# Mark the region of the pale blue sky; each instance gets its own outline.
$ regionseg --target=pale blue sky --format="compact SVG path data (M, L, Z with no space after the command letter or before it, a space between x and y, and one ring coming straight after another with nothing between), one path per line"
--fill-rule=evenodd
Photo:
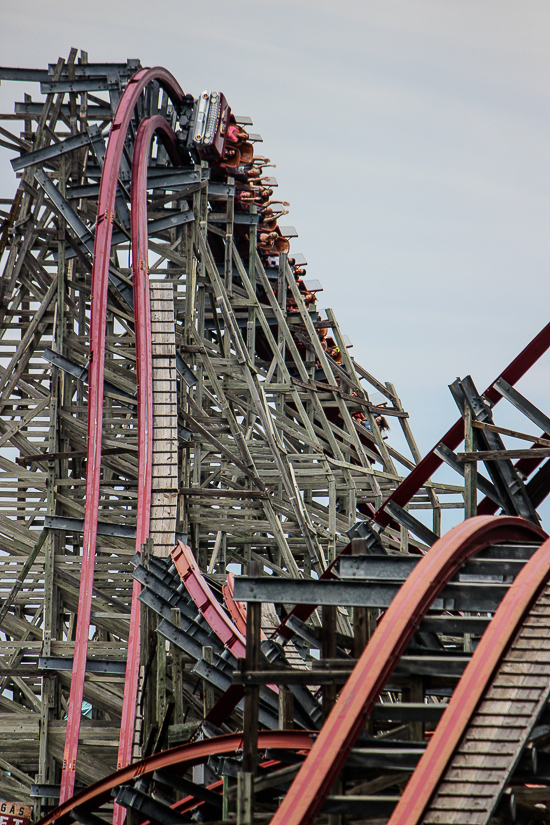
M291 201L290 221L301 235L292 248L309 258L308 276L323 283L321 306L331 306L354 344L353 355L379 378L396 383L423 452L430 448L457 416L446 384L470 372L481 390L549 319L548 280L550 253L550 3L537 0L387 0L333 3L305 0L270 2L247 0L159 3L65 0L45 4L31 0L1 0L0 64L39 67L67 55L71 45L88 50L91 61L116 61L138 56L144 65L163 64L175 74L186 91L197 94L206 87L223 89L235 112L251 116L277 166L280 195ZM520 387L549 414L548 356ZM6 150L0 150L0 190L11 196L13 184ZM4 82L0 89L0 110L9 112L22 90ZM496 415L503 423L520 422L504 410Z

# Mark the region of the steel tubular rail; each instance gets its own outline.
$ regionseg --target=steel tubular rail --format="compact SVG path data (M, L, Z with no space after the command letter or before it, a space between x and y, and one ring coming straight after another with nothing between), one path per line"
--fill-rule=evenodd
M177 570L191 598L212 629L223 643L233 654L237 658L245 658L246 652L246 638L227 616L206 581L198 566L190 548L179 541L171 555Z
M150 145L155 133L159 134L175 167L180 165L175 134L163 116L157 115L141 122L135 142L132 166L131 203L131 232L137 383L138 417L138 494L136 540L136 552L140 551L149 535L151 502L153 447L153 395L151 319L148 267L147 196L147 175ZM133 585L129 637L117 769L122 768L131 761L138 689L140 645L140 585L135 579ZM116 804L113 822L118 825L123 821L126 811Z
M454 752L458 746L481 699L503 657L534 603L550 578L550 538L542 545L525 565L504 597L465 670L434 733L387 825L416 825L420 820Z
M108 279L112 232L119 169L126 135L135 106L143 90L150 81L155 80L163 87L176 105L181 104L183 92L174 77L166 70L160 67L142 69L135 73L121 96L111 127L100 184L93 262L90 330L86 497L81 576L74 654L61 783L60 800L65 801L72 795L74 788L82 703L87 658L100 492L104 366Z
M381 506L374 516L375 521L384 527L391 523L391 518L385 510L385 506L390 502L394 502L403 507L410 501L413 496L444 462L434 454L435 446L410 473ZM539 333L488 387L483 394L489 400L494 404L498 403L502 397L492 386L500 378L504 378L509 384L514 385L536 362L550 348L550 322ZM444 443L450 449L455 450L464 438L463 419L459 419L436 444Z
M485 547L503 541L534 541L548 538L543 530L521 518L506 516L479 516L467 520L454 528L436 542L428 553L422 557L394 598L340 694L315 743L274 817L270 825L304 825L312 821L321 808L350 751L369 717L381 691L391 675L396 664L434 600L466 560Z
M61 825L71 822L71 813L76 808L95 809L110 799L112 789L120 785L130 782L139 777L150 776L157 770L175 767L182 773L193 765L202 763L210 756L236 753L243 749L243 735L239 732L183 745L159 753L127 766L97 782L68 799L38 821L35 825L50 825L55 822ZM310 751L316 732L292 730L282 731L258 731L258 749L263 750L270 748L300 751Z

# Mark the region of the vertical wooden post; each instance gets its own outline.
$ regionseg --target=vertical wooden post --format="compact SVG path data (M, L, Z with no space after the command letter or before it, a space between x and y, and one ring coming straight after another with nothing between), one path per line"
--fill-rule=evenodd
M356 659L359 659L368 643L375 629L379 611L375 608L361 607L353 607L353 621L354 643L353 654ZM361 538L356 538L351 540L351 555L361 555L365 553L366 549L366 541ZM372 734L373 729L373 724L370 720L366 722L365 733Z
M284 685L280 685L279 690L278 725L280 730L288 730L294 728L294 708L293 695L289 688Z
M234 814L236 801L235 794L235 787L236 783L234 778L228 775L223 775L223 791L222 814L222 818L224 821L230 819L230 814Z
M156 654L157 636L155 629L157 621L155 614L145 605L141 606L141 628L140 663L144 670L144 681L142 744L143 749L150 738L152 729L157 727L157 691L156 687L157 677L157 658ZM141 556L143 566L148 570L152 544L152 539L148 539L146 543L142 545Z
M215 703L215 699L214 690L210 683L205 679L203 682L203 702L204 716L206 716ZM203 646L202 651L203 659L206 664L213 665L213 648L209 646Z
M368 608L355 606L353 610L354 653L354 658L359 658L367 644L369 637ZM351 540L351 555L356 556L364 554L366 547L366 543L364 539L360 538L356 538Z
M161 636L157 640L156 654L157 662L157 676L156 687L157 699L156 703L157 707L157 723L159 730L162 724L166 711L167 706L166 683L166 667L167 663L166 648L166 642Z
M473 517L477 515L477 464L473 462L466 462L464 466L465 492L464 491L465 514L465 519ZM472 424L472 415L469 406L465 403L464 414L465 448L465 452L472 452L475 448L474 443L474 434Z
M243 737L243 772L238 776L237 793L237 825L251 825L254 817L254 806L253 783L257 767L259 704L260 689L259 685L245 686ZM250 602L247 607L247 625L245 671L257 671L259 667L260 646L261 638L261 604ZM263 564L258 561L251 561L248 566L248 576L259 576L263 574Z
M253 780L253 774L249 772L243 772L237 775L237 825L252 825L254 819Z
M337 528L336 530L337 521L336 506L337 502L336 483L328 467L327 461L328 493L329 502L328 525L329 538L328 541L328 554L329 562L332 562L336 556L336 542Z
M322 628L321 655L323 659L336 659L336 627L337 609L335 605L322 605ZM323 686L322 693L322 711L323 721L327 718L331 711L336 699L336 686L333 684Z
M433 531L437 536L441 536L441 519L442 509L439 505L434 506L433 513Z
M172 678L174 701L174 725L181 725L183 722L184 711L183 694L183 667L184 667L182 654L180 649L176 644L171 644L172 666ZM174 625L179 628L181 627L181 615L180 610L176 608L171 608L171 620Z
M257 748L259 701L259 685L245 687L245 698L243 740L243 771L255 774L257 763ZM261 603L250 602L247 608L247 629L245 666L247 671L257 671L259 667L259 660L261 636ZM252 576L263 575L263 563L256 561L251 561L248 566L248 574Z
M423 681L422 677L416 676L412 676L410 684L410 690L409 694L411 702L420 703L424 703L424 696ZM422 721L413 721L409 723L410 739L414 741L424 741L424 725Z
M402 553L408 552L409 548L409 533L407 528L401 525L400 530L400 549Z

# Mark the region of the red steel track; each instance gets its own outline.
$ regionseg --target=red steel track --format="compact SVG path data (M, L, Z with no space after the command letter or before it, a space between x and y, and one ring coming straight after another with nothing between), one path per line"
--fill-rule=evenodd
M181 773L194 765L204 762L209 756L229 754L242 750L243 741L241 732L199 741L167 750L125 767L97 782L68 799L37 822L36 825L49 825L54 822L60 825L71 822L71 813L75 808L96 809L110 799L112 789L140 777L150 776L157 770L174 767ZM271 748L306 752L311 749L314 733L294 730L282 731L260 731L258 737L258 746L260 750Z
M394 502L403 508L422 486L444 462L433 452L437 446L442 443L452 450L456 449L464 438L464 424L461 417L438 442L432 450L425 456L381 506L374 516L374 520L384 527L391 523L391 518L385 510L386 505L390 502ZM501 377L513 386L538 360L550 347L550 322L538 334L489 386L482 395L494 405L503 397L494 388L494 383ZM496 508L495 504L486 498L480 505L477 512L488 513L494 513Z
M476 649L422 757L387 825L417 825L430 799L442 777L449 760L459 744L480 701L507 649L541 591L550 578L550 538L538 550L524 567L505 596Z
M189 547L179 541L171 555L177 570L191 597L199 610L218 637L236 658L244 658L246 653L246 641L245 637L229 618L215 597L201 572Z
M175 166L180 164L174 132L162 116L157 115L142 121L138 130L134 150L131 201L131 233L137 381L138 415L138 498L136 534L136 551L138 552L149 536L151 500L153 445L153 398L151 320L148 268L147 197L147 174L150 144L155 133L159 134ZM140 584L134 579L132 593L131 616L117 767L122 768L131 761L136 712L140 656L140 604L139 600ZM125 810L116 804L113 822L118 825L125 819Z
M401 655L436 597L465 561L487 546L504 541L532 541L547 537L543 530L520 518L477 516L460 524L435 543L428 554L423 556L394 598L340 694L315 743L272 821L272 825L303 825L313 820L320 810L336 778L343 767L352 748Z
M177 570L189 594L202 615L224 645L237 658L246 658L246 619L238 612L239 621L232 622L219 603L205 579L198 565L190 548L186 545L179 541L171 555ZM278 694L279 688L275 685L267 685ZM226 601L230 597L229 589L225 586ZM231 600L234 610L237 611L237 604ZM244 622L244 630L240 629Z
M111 127L100 184L93 262L90 330L86 497L81 576L74 654L60 796L62 803L72 795L74 788L82 703L87 657L100 494L104 368L108 279L112 232L118 176L126 135L137 101L149 82L155 79L177 106L182 100L183 92L174 77L165 68L140 69L131 79L121 97ZM150 479L151 467L149 439L152 435L151 404L147 399L152 393L150 383L151 361L138 367L140 435L144 427L148 438L143 444L140 436L139 473L140 488L149 487L145 498L150 497ZM140 208L140 215L133 215L132 228L137 233L133 239L133 258L146 262L148 257L142 253L147 247L146 204L143 190L137 190L136 201ZM136 344L141 335L139 355L150 357L150 313L136 318ZM148 534L149 507L142 506L138 521L138 540L145 541L144 528ZM154 129L150 123L142 133L142 148L146 153ZM136 611L133 607L133 644L139 645L138 631L139 623L135 621ZM138 305L143 312L143 287L137 291ZM145 133L152 128L148 141ZM134 712L127 708L126 717ZM146 472L150 477L147 485Z

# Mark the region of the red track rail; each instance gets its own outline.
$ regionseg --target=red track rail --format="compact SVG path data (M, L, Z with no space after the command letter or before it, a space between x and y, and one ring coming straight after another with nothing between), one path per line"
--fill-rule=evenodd
M415 494L442 464L442 460L435 455L434 450L441 442L454 451L464 438L463 419L459 419L434 447L410 473L381 506L374 516L375 521L384 527L391 523L391 517L385 511L386 505L390 502L394 502L403 507L408 503ZM500 378L504 378L509 384L514 385L538 360L550 347L550 322L539 333L488 387L483 395L494 404L498 403L502 397L492 386Z
M200 612L221 641L233 654L237 658L246 658L246 618L244 618L244 633L241 629L243 618L237 607L237 603L233 602L228 588L224 591L225 597L230 599L240 619L233 623L219 603L205 579L195 559L190 547L179 541L171 555L180 576L189 594ZM226 701L229 693L231 707L222 711L222 719L226 718L240 700L241 694L233 703L233 697L239 695L229 689L223 694L222 699ZM275 693L279 693L278 685L268 685ZM261 638L266 638L262 631Z
M112 789L140 777L150 776L157 770L174 766L182 773L193 765L203 763L209 756L235 753L243 748L242 733L235 733L187 744L156 754L126 767L97 782L68 799L37 822L36 825L50 825L55 822L59 825L67 825L72 822L71 813L75 808L94 809L110 800ZM293 730L280 731L260 731L258 735L258 749L263 750L270 748L309 752L316 733Z
M529 611L550 578L550 538L538 550L521 571L505 596L479 643L422 757L387 825L417 825L444 773L450 758L459 744L478 705L496 670Z
M82 703L87 656L100 493L104 367L108 279L112 232L118 175L126 135L135 106L143 90L150 81L155 80L165 89L174 103L181 104L183 92L174 77L165 68L140 69L130 80L120 99L111 127L100 184L93 264L90 331L86 498L81 577L71 685L61 784L60 801L65 801L72 795L74 788Z
M531 541L548 538L543 530L521 518L504 516L499 517L477 516L460 524L435 543L428 554L422 557L391 603L338 698L315 743L273 819L271 825L304 825L312 821L321 808L334 781L340 772L355 742L399 659L433 601L466 560L485 547L503 541Z
M199 610L218 637L236 658L245 658L246 652L246 638L228 617L219 603L205 579L196 562L191 549L180 541L172 552L171 555L178 572L189 594Z
M230 572L227 575L227 583L222 586L222 590L226 606L230 613L237 627L244 637L246 635L247 608L245 603L235 601L233 597L234 589L234 574ZM265 638L265 634L262 633L262 638Z
M136 138L132 168L131 209L131 232L137 383L138 417L138 499L136 537L136 552L140 551L149 535L151 499L153 448L153 389L150 297L148 271L147 193L147 175L150 145L155 132L161 137L174 165L179 166L180 161L174 132L163 117L157 115L141 122ZM131 762L138 688L140 650L140 584L134 580L133 586L129 638L117 768L122 768ZM114 824L120 825L125 816L125 809L115 805Z

